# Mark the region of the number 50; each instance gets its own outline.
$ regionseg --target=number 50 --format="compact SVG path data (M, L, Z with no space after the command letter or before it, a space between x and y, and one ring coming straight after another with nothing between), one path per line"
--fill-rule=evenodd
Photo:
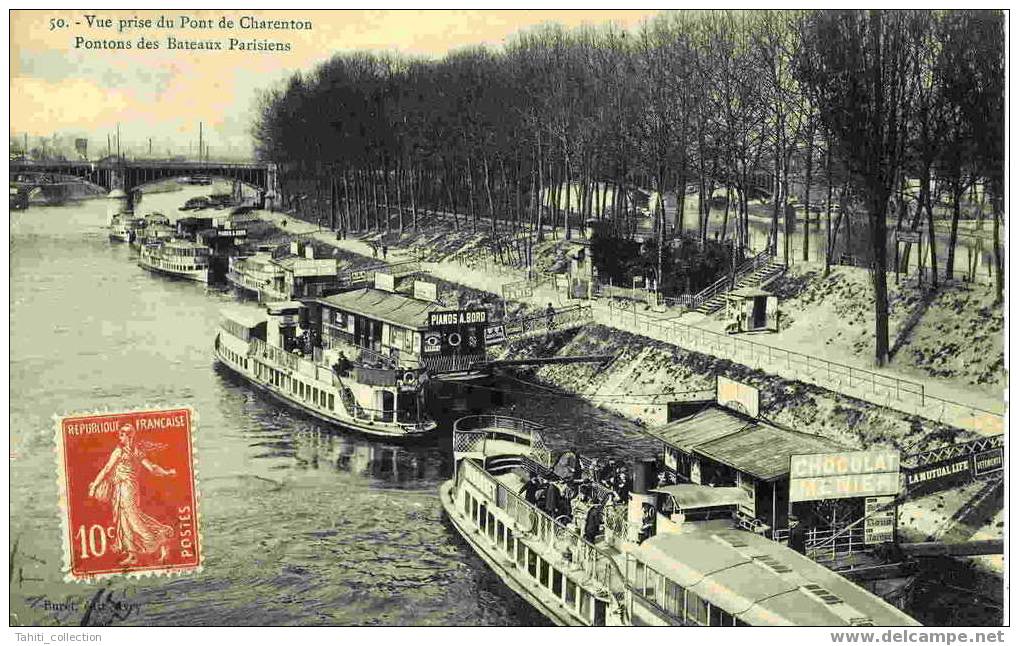
M104 529L101 525L92 525L86 534L85 525L80 525L75 535L79 542L81 558L100 557L105 554L107 547L107 532L112 539L112 527Z

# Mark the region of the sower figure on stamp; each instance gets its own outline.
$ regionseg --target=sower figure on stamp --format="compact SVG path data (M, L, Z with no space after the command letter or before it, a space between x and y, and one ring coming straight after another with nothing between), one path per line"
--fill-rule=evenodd
M158 553L160 562L166 561L168 552L168 543L175 533L173 528L158 521L141 510L139 498L139 468L143 467L156 476L176 476L176 469L166 469L148 460L146 453L160 448L164 445L147 442L135 443L135 430L129 423L120 426L119 435L120 445L113 450L108 461L89 486L89 495L102 501L111 501L114 524L118 533L113 551L126 554L120 565L136 563L138 556Z

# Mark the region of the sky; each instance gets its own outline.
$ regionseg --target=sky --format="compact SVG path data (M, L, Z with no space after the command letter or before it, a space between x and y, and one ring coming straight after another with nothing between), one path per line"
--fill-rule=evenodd
M200 123L211 157L243 157L251 155L250 126L254 119L259 90L277 86L297 70L308 71L337 52L360 50L393 51L416 56L442 57L448 50L475 44L497 46L514 33L540 23L557 22L567 26L613 22L628 30L658 11L603 10L438 10L250 11L235 9L208 11L173 10L145 11L81 10L65 9L50 11L13 10L10 20L11 101L10 136L19 145L27 133L30 148L38 147L42 137L60 136L59 144L68 149L74 136L87 138L92 159L106 153L108 134L114 137L119 123L123 153L130 156L147 154L151 137L153 154L196 154ZM171 38L181 41L217 41L228 47L229 39L290 43L290 51L218 51L169 49ZM241 20L247 16L260 20L311 21L311 30L241 29ZM115 41L131 43L131 49L105 49L103 44ZM139 40L158 43L159 49L140 49ZM233 22L233 29L220 28L223 19ZM151 21L148 25L130 24L130 20ZM161 17L173 27L159 27Z

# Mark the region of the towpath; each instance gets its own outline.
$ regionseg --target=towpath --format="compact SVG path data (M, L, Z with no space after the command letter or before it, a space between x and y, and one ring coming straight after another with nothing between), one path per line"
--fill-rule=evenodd
M630 304L621 310L606 298L590 301L596 323L637 334L689 350L742 364L782 378L810 383L835 392L896 410L985 435L1004 433L1003 402L976 391L954 384L931 380L919 382L890 368L877 368L847 361L834 362L743 336L726 335L678 320L675 313L658 313ZM490 262L482 267L469 268L456 261L421 262L422 270L444 280L501 295L503 284L526 281L526 273L522 270ZM333 232L283 214L262 212L263 216L279 225L285 220L284 230L292 234L310 235L319 241L350 252L372 257L372 246L354 236L338 241ZM540 308L552 303L558 306L570 304L561 282L557 285L547 282L532 286L530 295L512 299ZM387 259L393 262L412 259L408 249L390 248Z

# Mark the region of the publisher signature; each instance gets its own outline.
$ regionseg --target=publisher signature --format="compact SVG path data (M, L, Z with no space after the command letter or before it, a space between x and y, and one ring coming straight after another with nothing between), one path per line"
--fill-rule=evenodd
M133 601L126 592L102 588L92 595L70 595L58 598L43 595L27 596L25 602L27 607L47 613L58 623L65 624L80 618L78 626L109 626L141 613L141 604ZM16 618L12 614L11 621Z

